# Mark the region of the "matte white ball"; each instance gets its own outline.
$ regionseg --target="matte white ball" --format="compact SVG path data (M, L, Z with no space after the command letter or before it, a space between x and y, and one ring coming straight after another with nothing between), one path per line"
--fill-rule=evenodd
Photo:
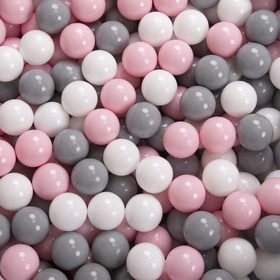
M123 202L120 197L115 194L111 192L102 192L95 195L91 200L88 205L88 217L91 223L97 228L103 230L111 230L115 228L120 225L123 220L125 214L125 210Z
M25 176L19 173L10 173L3 176L0 180L0 206L5 209L9 211L16 211L28 205L32 198L33 194L33 190L32 185L29 179Z
M90 83L83 81L74 81L67 85L64 89L61 96L61 102L64 109L71 115L75 117L84 117L96 107L97 101L97 94L95 89Z
M157 106L165 105L171 102L174 98L176 94L177 90L177 82L174 76L167 71L159 69L150 72L145 76L142 82L141 87L142 93L145 99L149 102Z
M153 280L159 278L163 272L165 260L164 256L161 250L155 245L151 243L145 242L136 245L128 252L126 263L127 269L130 275L134 278L140 280Z
M158 156L150 156L141 160L136 169L136 178L137 182L142 189L147 192L152 193L159 193L167 189L171 182L173 178L173 171L172 167L168 161L162 157Z
M128 224L133 228L138 231L145 232L150 231L157 227L161 221L163 212L162 207L158 199L153 196L149 194L139 194L132 197L128 202L126 206L125 213L126 219Z
M19 99L10 99L2 104L0 107L0 129L6 133L13 136L17 136L30 129L33 123L34 117L33 112L30 106L25 102Z
M197 10L195 10L189 9L184 11L177 15L177 16L174 21L174 33L177 38L184 41L190 45L194 45L199 43L203 41L206 37L207 33L209 29L209 24L207 19L203 13Z
M79 196L73 193L68 192L59 195L51 202L49 210L49 216L51 221L54 226L63 231L73 231L77 229L82 226L86 219L87 215L87 207L83 199Z
M106 167L109 171L115 175L120 176L124 176L128 175L133 172L136 168L138 164L140 159L140 155L139 151L137 147L133 142L126 139L116 139L109 143L106 147L103 153L103 161Z
M236 237L237 238L231 238L223 242L219 249L218 254L218 261L221 268L227 271L232 274L236 278L241 278L246 276L250 274L254 269L256 267L257 259L255 250L251 243L245 239Z
M25 33L21 39L19 46L19 50L22 55L23 58L28 64L33 65L41 65L47 63L52 57L54 53L54 43L50 35L47 33L41 30L32 30L26 33Z
M233 192L237 190L238 186L239 176L239 172L236 166L231 162L227 160L223 159L217 159L208 163L205 167L202 173L202 180L205 187L210 194L220 197L226 196Z
M273 61L270 68L269 75L270 79L272 83L276 88L280 89L280 81L279 77L280 69L280 57L279 57Z
M168 16L163 13L159 12L151 12L147 14L140 20L138 27L138 33L141 40L148 43L152 46L155 47L159 47L169 40L170 40L173 34L173 27L172 22Z
M114 78L117 72L117 64L115 59L109 52L102 50L95 50L91 52L83 59L81 66L82 73L86 80L90 83L96 85L103 85L110 80Z
M0 81L3 82L9 82L19 77L22 72L24 65L23 57L22 56L19 52L19 51L12 47L8 46L0 46L0 62L1 60L0 67Z

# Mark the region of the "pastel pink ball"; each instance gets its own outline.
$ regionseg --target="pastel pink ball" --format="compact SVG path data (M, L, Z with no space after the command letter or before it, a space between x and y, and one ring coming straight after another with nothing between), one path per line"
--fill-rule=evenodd
M122 55L122 61L124 69L131 75L137 77L143 77L156 68L157 62L157 54L155 50L150 44L143 42L134 42L127 46L124 51Z
M188 71L190 68L192 64L194 56L191 47L185 42L181 40L170 40L162 45L159 51L158 56L159 63L162 69L167 71L174 75L180 75Z
M186 175L188 174L179 176L172 181L169 188L168 196L170 201L174 208L182 212L192 212L200 208L205 200L206 192L205 188L201 180L196 177L192 175Z
M206 190L206 194L204 202L200 208L199 210L203 211L207 211L212 213L212 212L216 211L220 210L225 199L225 197L219 197L212 194L207 191Z
M51 156L52 152L52 143L48 135L42 131L38 130L28 130L20 135L16 142L15 149L16 155L19 161L26 166L31 167L37 167L47 162Z
M139 20L145 15L150 12L152 8L153 2L152 0L118 0L117 2L117 6L119 10L120 13L126 18L132 20Z
M3 21L0 19L0 45L3 43L6 37L6 27Z
M60 44L61 48L65 54L72 58L74 58L78 59L83 58L93 50L95 43L95 38L94 34L88 26L82 23L72 23L63 29L60 36Z
M114 230L119 232L123 234L126 238L129 241L127 242L132 242L135 238L137 234L137 231L129 225L125 217L124 218L120 225L114 229Z
M120 129L120 124L117 116L111 111L107 109L99 108L101 109L96 109L89 113L86 117L84 121L84 132L87 138L93 143L99 145L104 145L108 144L112 141L118 136Z
M13 168L15 164L16 160L15 152L13 147L6 141L2 140L0 140L0 177L10 172Z
M17 244L13 245L6 250L2 256L0 266L1 273L5 279L9 280L15 279L28 280L33 279L38 270L39 266L39 258L36 252L31 246L23 244Z
M279 204L280 198L280 178L272 178L265 180L260 186L258 192L258 199L263 210L267 213L271 215L280 215L280 202Z
M163 138L163 143L164 147L168 153L174 157L179 158L183 158L188 157L195 153L198 148L199 144L199 136L197 131L194 126L188 123L181 121L179 121L172 124L168 127L164 133Z
M69 176L66 170L60 165L56 163L46 163L38 168L34 173L32 178L32 182L33 188L36 194L41 198L45 200L52 200L61 193L65 193L68 189L69 185Z
M235 24L228 22L226 22L222 21L215 24L210 28L207 34L207 45L213 54L215 54L225 58L225 57L229 57L233 55L238 51L241 46L242 42L242 35L240 30Z
M171 17L176 16L181 12L185 10L188 2L188 0L153 0L154 5L157 11L161 12Z
M236 139L236 130L234 126L230 121L223 117L213 117L206 120L203 124L200 129L200 140L202 144L209 152L216 153L224 153L231 149L235 143Z
M222 208L223 216L226 222L231 226L236 229L241 230L245 230L250 228L257 224L260 218L261 212L261 208L260 204L257 199L253 194L247 192L237 191L227 196L223 204Z
M177 247L170 251L166 259L166 264L165 262L167 275L170 279L183 280L198 280L202 277L204 270L204 261L201 254L195 249L189 246L183 245Z

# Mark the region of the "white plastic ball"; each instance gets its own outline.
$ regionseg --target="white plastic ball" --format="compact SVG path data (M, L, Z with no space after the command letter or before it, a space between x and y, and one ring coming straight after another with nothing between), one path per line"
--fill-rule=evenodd
M232 274L235 278L239 278L244 277L250 274L254 270L257 261L256 254L255 250L251 243L243 238L235 237L236 238L231 238L223 242L219 249L218 254L218 261L221 268L227 271Z
M151 12L147 14L140 20L138 27L138 33L141 40L148 43L154 47L159 47L169 40L170 40L173 34L173 27L171 19L166 15L164 13L158 12Z
M109 143L106 147L103 153L103 161L106 167L109 171L115 175L120 176L124 176L128 175L133 172L136 168L139 162L140 158L140 154L138 149L136 145L132 141L125 139L116 139Z
M9 82L19 77L22 72L24 65L23 57L22 56L17 49L14 48L9 46L0 46L0 62L1 60L0 67L0 81L3 82Z
M215 196L221 197L226 196L233 192L237 190L238 186L239 176L239 172L236 166L231 162L227 160L223 159L217 159L208 163L203 170L202 175L202 180L207 191Z
M90 201L88 205L88 217L91 223L97 228L103 230L111 230L115 228L120 225L123 220L125 214L125 210L123 202L120 197L115 194L111 192L102 192L95 195Z
M13 173L13 172L3 176L0 180L0 206L5 209L9 211L16 211L28 205L32 198L33 194L33 190L32 185L29 179L25 176L19 173Z
M142 93L145 99L149 102L157 106L165 105L171 102L174 98L176 94L177 90L177 83L175 77L167 71L159 69L150 72L145 76L142 82L141 87Z
M102 50L95 50L91 52L83 59L81 67L82 73L86 80L90 83L96 85L103 85L110 80L114 78L117 72L117 64L115 59L109 52Z
M194 45L199 43L203 41L206 37L207 33L209 29L209 24L207 19L203 13L197 10L195 10L190 9L184 11L177 15L177 16L174 21L174 33L176 37L177 38L184 41L190 45Z
M168 188L173 178L173 171L172 167L168 161L164 158L159 156L150 156L141 160L136 169L136 179L139 186L145 191L151 193L160 193Z
M277 89L280 89L280 81L279 77L280 67L280 57L279 57L273 61L270 68L269 72L269 76L272 83Z
M155 245L151 243L145 242L136 245L128 252L126 263L127 269L130 275L134 278L140 280L150 280L159 279L159 278L163 272L165 260L164 256L161 250Z
M21 100L17 99L10 99L2 104L0 107L0 129L4 132L8 134L13 136L17 136L30 129L33 123L34 117L33 112L30 106L25 102Z
M249 83L242 81L234 81L225 86L221 94L221 105L225 112L234 117L243 117L251 113L255 108L257 104L257 95L255 90Z
M242 191L250 193L257 197L258 191L260 186L260 182L258 179L258 178L251 174L246 172L240 172L239 176L238 191Z
M272 142L276 142L276 141L280 140L280 111L274 108L270 107L266 107L257 111L256 114L259 114L265 117L269 120L272 125L273 129L273 137Z
M276 280L280 279L280 268L279 270L280 264L280 254L274 254L263 251L259 248L256 249L257 262L254 271L254 273L259 280Z
M83 81L74 81L67 85L64 89L61 96L61 102L64 109L71 115L75 117L84 117L96 107L97 101L97 94L95 89L92 85L87 82Z
M44 132L50 137L55 137L58 133L67 128L68 128L70 119L69 114L66 112L61 104L56 102L47 102L47 103L40 105L37 109L34 116L34 124L35 128Z
M276 169L278 170L275 170L271 172L265 177L264 181L269 179L272 178L280 178L280 169Z
M19 50L23 57L24 61L31 65L41 65L47 63L52 57L54 53L54 43L50 35L47 33L43 31L39 30L32 30L26 33L25 33L21 39L19 46Z
M87 217L87 207L83 199L79 196L73 193L67 192L68 193L63 193L54 198L50 205L49 212L49 216L51 221L54 226L63 231L73 231L77 229L82 226L85 221Z
M240 26L244 25L247 19L252 12L252 5L250 0L220 0L217 7L217 13L220 20L223 21L230 22L236 25L236 26Z
M126 206L125 212L125 216L128 224L134 229L138 231L145 232L150 231L157 227L161 221L163 212L162 207L158 199L153 196L149 194L139 194L132 197L128 202Z

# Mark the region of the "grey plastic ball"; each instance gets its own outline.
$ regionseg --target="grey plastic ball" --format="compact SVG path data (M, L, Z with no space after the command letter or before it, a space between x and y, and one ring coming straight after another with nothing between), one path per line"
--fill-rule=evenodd
M278 110L280 110L280 91L279 89L275 91L273 98L273 107Z
M0 249L6 245L10 239L11 226L9 221L4 215L0 214L0 245Z
M220 89L225 86L228 82L230 74L230 71L228 63L222 58L216 55L209 55L202 57L197 63L195 69L195 73L194 71L196 81L199 85L207 88L212 91Z
M78 269L74 276L73 280L111 280L111 277L107 269L101 265L97 263L87 263L89 264L85 264Z
M212 214L208 212L204 211L199 211L191 213L185 221L183 227L183 234L186 241L189 245L199 250L208 250L212 248L219 242L221 235L221 227L219 222L217 218Z
M91 143L90 142L88 156L86 157L91 158L93 158L98 160L102 162L103 164L103 153L106 146L107 145L98 145Z
M199 9L207 9L215 5L220 1L218 0L190 0L191 4Z
M38 243L44 240L48 233L49 229L49 220L47 214L43 210L38 207L31 206L27 206L19 210L14 216L11 223L11 227L13 235L18 241L29 245L33 245Z
M117 231L113 230L107 230L109 231L104 231L97 235L93 242L91 249L92 249L92 254L95 261L103 266L108 269L112 269L117 268L124 264L126 260L127 255L130 249L129 244L125 236L121 233Z
M134 279L129 273L127 269L127 266L125 265L122 266L114 270L113 271L111 275L112 276L112 280L134 280Z
M200 43L193 45L191 45L191 49L193 50L194 56L201 58L207 55L211 55L212 53L208 47L206 37L205 39L200 42Z
M235 279L230 273L225 270L221 269L212 269L214 270L209 270L209 271L205 273L201 279L202 280L218 280L216 279L223 280L235 280Z
M214 247L208 250L203 251L199 251L203 258L204 262L204 273L210 270L218 268L219 266L217 255L218 254L216 248Z
M135 136L130 133L126 126L125 119L126 118L119 118L120 125L120 129L119 133L117 137L117 139L126 139L131 141L136 145L138 145L141 139Z
M55 89L55 85L53 79L50 74L42 70L38 69L34 69L27 72L22 75L19 81L18 89L20 94L25 101L31 104L40 105L50 100L54 94Z
M40 259L39 267L38 269L38 273L42 271L43 270L47 269L48 268L54 268L53 264L47 261Z
M86 138L83 133L78 130L72 129L65 129L57 134L54 139L53 144L53 151L56 158L61 162L65 164L71 165L75 164L86 157L89 151L89 144Z
M47 268L41 271L42 272L37 273L33 279L34 280L66 280L68 279L64 273L59 270L55 268Z
M200 121L208 118L212 116L215 110L216 105L216 101L214 96L212 92L208 89L204 87L200 86L195 86L189 88L184 91L181 97L180 102L180 108L183 115L190 120L195 121Z
M104 190L108 182L109 175L107 170L104 164L96 159L91 158L87 158L80 161L76 164L72 170L71 175L71 181L74 187L79 193L87 195L94 195Z
M136 137L144 139L151 137L156 134L160 127L162 119L161 114L158 108L154 105L150 103L146 102L140 102L133 105L128 111L125 118L126 126L130 133Z
M87 241L84 236L79 233L75 232L65 232L60 235L54 240L51 253L53 262L55 263L57 267L66 271L77 269L87 261L89 253L89 246Z
M260 249L266 252L274 254L280 254L280 216L276 215L268 215L259 220L259 221L256 226L255 231L255 238L256 242Z
M4 82L0 81L0 102L3 103L11 99L15 99L19 94L18 89L19 78L18 78L14 80L9 82Z
M271 57L268 49L264 46L258 43L247 43L241 47L238 51L236 55L236 59L235 61L237 70L245 77L252 79L257 79L262 77L268 72L271 65Z
M57 0L43 0L37 8L35 13L36 21L40 28L41 29L46 32L52 34L56 34L62 31L68 24L70 20L70 12L68 7L63 1Z

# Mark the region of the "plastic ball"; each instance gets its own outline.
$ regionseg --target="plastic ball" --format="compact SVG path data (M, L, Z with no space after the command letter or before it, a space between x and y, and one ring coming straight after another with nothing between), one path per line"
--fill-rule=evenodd
M4 215L0 214L0 230L2 234L1 233L0 242L0 246L1 250L9 241L11 236L11 230L10 221Z
M75 280L79 280L86 279L86 277L97 277L104 280L111 280L111 277L107 269L103 266L97 263L88 263L83 265L76 271L76 272L73 279ZM96 276L91 276L94 275Z
M129 1L131 0L118 0L117 2L117 6L120 13L126 18L132 20L139 20L145 15L149 13L152 8L153 2L152 0L144 0L146 1L135 0Z
M109 143L106 147L104 151L103 156L104 163L107 169L113 174L119 176L124 176L128 175L134 171L139 163L140 157L139 151L137 147L134 143L129 140L123 139L116 139Z
M49 213L49 217L53 225L57 228L63 231L73 231L79 228L85 222L87 215L87 208L85 203L83 199L79 196L73 193L62 193L54 198L50 204Z
M245 172L240 172L240 174L238 188L239 191L243 191L248 192L252 194L257 197L258 190L260 185L260 181L253 175L249 173Z
M221 269L213 269L206 272L201 279L202 280L212 280L222 278L220 279L227 280L233 280L235 279L230 273L225 270Z
M158 193L163 191L168 188L172 180L173 176L173 172L172 168L170 164L167 160L162 157L158 156L150 156L141 160L136 169L136 179L139 186L145 191L152 193Z
M98 97L95 89L90 83L83 81L74 81L67 85L64 89L61 96L61 102L64 109L71 115L75 117L83 117L90 113L90 112L96 108L97 102Z
M153 3L157 11L161 12L171 17L176 16L181 12L184 11L187 6L188 1L186 0L181 0L177 1L171 0L173 1L165 0L154 0Z
M277 89L280 89L280 83L278 79L277 78L277 74L280 68L280 58L276 58L272 63L269 71L269 76L272 83Z
M32 30L23 35L21 39L19 46L19 50L25 62L26 62L32 65L41 65L49 61L53 55L54 53L54 43L52 39L49 34L41 30Z
M1 60L0 73L0 81L3 82L9 82L14 80L18 78L22 72L23 70L24 63L23 58L20 52L14 48L9 46L0 46L0 56Z
M149 280L158 279L161 275L163 271L165 261L164 256L161 250L157 246L151 243L145 242L136 245L129 251L126 262L127 268L129 273L132 277L140 280L142 279Z
M236 238L231 238L225 241L220 247L218 253L218 259L220 267L225 270L232 274L236 278L241 278L246 276L252 272L256 266L257 260L256 253L254 248L250 242L242 238L234 237Z
M3 140L0 140L0 175L1 177L4 175L9 173L13 168L15 164L16 160L15 152L13 147L7 142Z
M11 172L1 177L0 182L0 206L5 209L9 211L15 211L20 209L28 205L32 198L33 194L33 190L32 185L29 179L25 176L19 173Z
M109 52L102 50L95 50L87 54L83 60L81 65L82 73L87 81L92 84L97 85L103 85L107 82L115 77L117 70L117 64L115 59Z
M138 231L145 232L152 230L158 226L162 218L162 208L160 202L156 198L149 194L137 194L129 200L126 206L125 212L125 216L128 223L131 227Z
M174 33L177 39L184 41L188 44L190 45L194 45L199 43L203 41L206 37L207 33L209 29L209 24L207 20L207 19L203 13L197 10L191 9L183 11L177 15L174 21Z
M220 154L209 152L209 151L205 149L202 154L201 159L201 165L203 169L208 163L216 159L223 159L227 160L231 162L235 165L237 165L237 157L233 149L231 149L224 153L218 153Z
M219 197L226 196L233 192L237 190L239 177L239 172L236 166L232 163L224 159L217 159L208 163L205 167L202 173L202 181L207 191L214 195Z
M115 228L120 225L124 217L125 213L124 205L120 197L113 193L109 192L102 192L95 195L90 201L88 205L88 216L90 221L93 225L99 229L104 230L110 230Z
M65 274L59 270L55 268L44 268L44 269L38 272L33 279L34 280L42 280L47 279L52 277L57 280L67 280L67 278ZM40 264L41 266L41 263Z

